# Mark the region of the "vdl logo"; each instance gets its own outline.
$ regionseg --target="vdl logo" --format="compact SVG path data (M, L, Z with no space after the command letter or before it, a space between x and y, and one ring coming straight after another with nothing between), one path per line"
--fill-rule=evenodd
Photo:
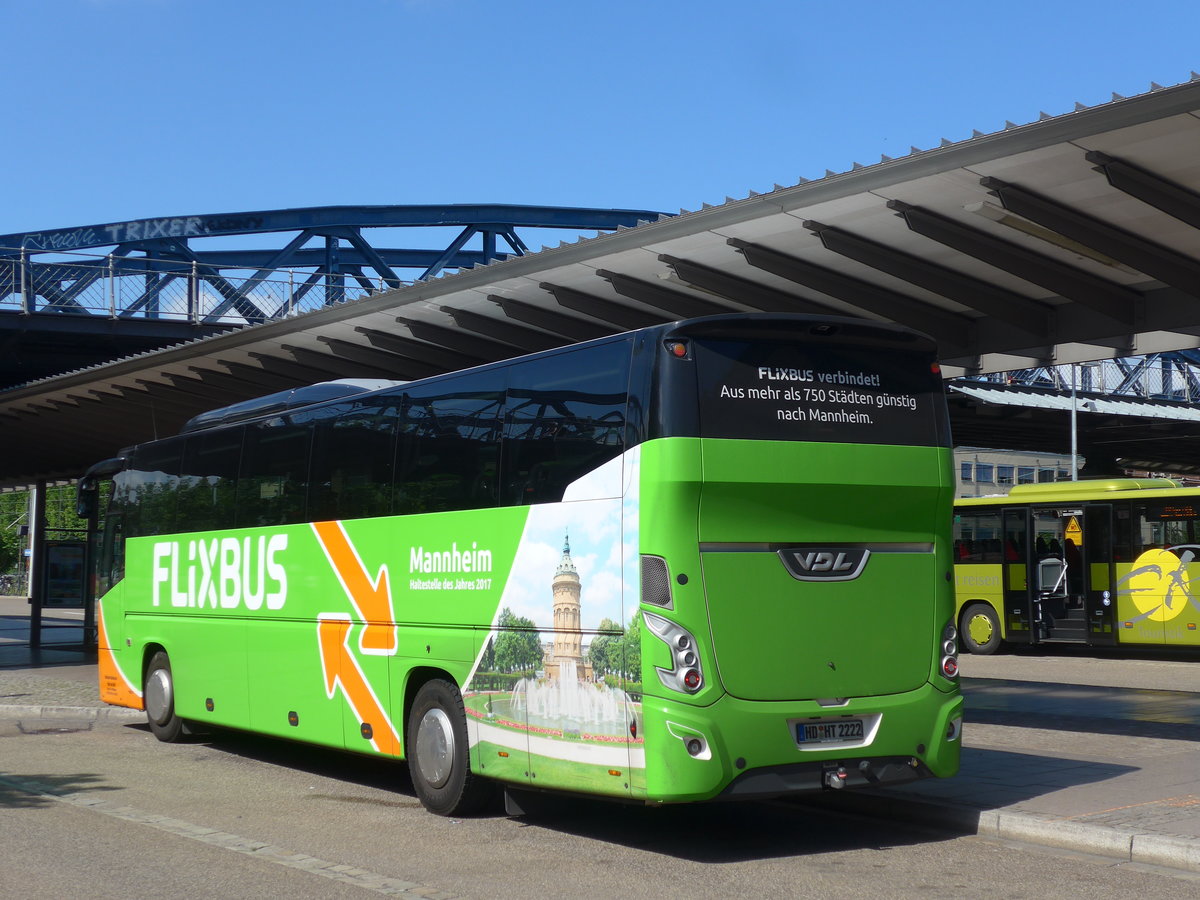
M777 551L781 560L794 579L805 581L847 581L857 578L863 571L871 553L867 548L824 549L802 548L791 548Z

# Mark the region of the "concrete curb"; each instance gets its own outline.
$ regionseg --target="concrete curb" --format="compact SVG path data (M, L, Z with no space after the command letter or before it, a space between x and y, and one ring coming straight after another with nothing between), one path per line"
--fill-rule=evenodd
M144 721L145 713L137 710L113 707L79 707L28 705L0 705L0 716L6 715L33 718L49 718L97 721Z
M980 810L952 803L938 803L922 797L906 797L891 793L874 794L845 792L829 798L829 805L842 811L873 818L882 818L959 833L1076 851L1120 860L1200 873L1200 842L1193 838L1122 830L1045 816L999 810Z

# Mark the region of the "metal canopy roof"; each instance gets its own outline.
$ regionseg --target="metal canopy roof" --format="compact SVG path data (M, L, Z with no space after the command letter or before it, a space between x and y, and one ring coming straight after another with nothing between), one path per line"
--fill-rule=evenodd
M925 330L938 340L947 376L1200 347L1200 75L1193 82L1074 111L906 156L668 218L278 321L0 391L0 485L77 475L89 464L130 443L172 433L194 413L298 384L343 377L416 378L666 320L738 310L832 313L896 322Z

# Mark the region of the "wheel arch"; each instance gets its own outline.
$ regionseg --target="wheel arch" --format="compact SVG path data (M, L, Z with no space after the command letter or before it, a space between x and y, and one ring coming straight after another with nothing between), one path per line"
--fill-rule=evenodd
M462 686L454 676L445 669L437 666L418 666L410 670L406 678L399 732L406 737L411 710L417 694L423 685L434 679L442 679L453 683L461 694ZM404 759L408 756L406 741L402 741L402 755Z
M140 675L142 688L144 689L147 670L151 660L157 652L164 652L170 660L170 654L167 649L162 643L155 641L151 641L143 645L141 653Z

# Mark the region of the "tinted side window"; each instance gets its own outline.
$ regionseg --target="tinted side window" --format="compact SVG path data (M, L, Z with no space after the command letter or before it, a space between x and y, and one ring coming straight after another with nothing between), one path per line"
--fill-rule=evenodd
M167 534L175 531L176 490L179 482L181 457L184 443L182 438L174 438L140 446L135 450L131 467L118 474L114 481L114 489L125 512L124 527L128 536Z
M314 436L309 488L308 518L317 521L387 515L391 510L395 430L399 409L399 397L378 396L366 398L358 403L338 404L313 413Z
M176 514L181 530L198 531L233 527L235 520L235 506L238 470L240 462L243 428L237 427L193 434L187 437L176 505Z
M504 397L502 372L491 371L484 375L471 375L439 381L400 393L393 513L404 514L495 507L497 496L500 416Z
M279 525L303 521L305 516L305 496L307 485L309 452L312 430L310 425L294 423L289 417L276 417L263 422L247 426L245 435L237 493L237 526L244 527Z
M568 485L622 453L626 435L626 412L631 346L626 340L558 354L512 367L509 376L508 405L504 433L504 484L501 501L504 506L560 501Z

